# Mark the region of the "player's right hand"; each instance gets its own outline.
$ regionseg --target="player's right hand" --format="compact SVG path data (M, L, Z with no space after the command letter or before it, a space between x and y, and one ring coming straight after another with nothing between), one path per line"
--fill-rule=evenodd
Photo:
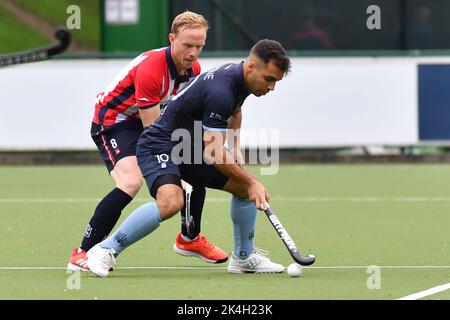
M266 188L259 182L255 180L255 182L250 185L248 189L249 199L254 202L255 202L256 208L259 210L265 210L268 206L268 205L270 198L269 194L267 192Z

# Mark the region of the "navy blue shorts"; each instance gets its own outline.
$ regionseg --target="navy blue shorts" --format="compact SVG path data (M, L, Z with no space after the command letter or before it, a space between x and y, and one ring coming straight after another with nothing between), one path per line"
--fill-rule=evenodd
M137 160L151 195L156 199L157 188L167 183L182 184L172 179L166 179L158 181L159 183L154 184L160 177L167 176L173 176L178 177L192 185L194 189L197 187L205 187L222 190L229 178L213 166L205 163L199 164L183 164L175 165L171 159L171 152L162 150L156 151L147 149L143 150L137 149Z
M91 135L109 172L113 170L116 163L121 159L128 156L136 156L136 148L137 142L143 130L142 120L139 119L135 120L129 120L120 122L107 127L100 126L92 122L91 131Z

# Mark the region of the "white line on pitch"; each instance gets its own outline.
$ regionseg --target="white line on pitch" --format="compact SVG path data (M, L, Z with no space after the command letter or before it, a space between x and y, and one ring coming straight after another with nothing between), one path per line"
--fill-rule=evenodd
M124 266L120 267L117 267L117 269L147 269L188 270L219 270L226 269L226 267L213 267L191 266ZM48 266L36 267L14 266L8 267L0 267L0 270L65 270L67 267L56 267ZM385 269L446 269L450 268L450 266L440 265L432 265L428 266L379 266L380 268ZM303 268L312 269L367 269L369 266L308 266Z
M181 266L125 266L123 267L116 267L115 269L163 269L186 270L204 270L213 269L211 270L220 269L226 269L226 267L199 267L191 266L193 267ZM65 270L68 268L64 267L0 267L0 271L3 270Z
M450 197L275 197L277 196L271 198L272 201L287 202L321 203L324 202L364 202L368 203L389 202L410 203L425 202L450 202ZM0 198L0 203L95 203L100 201L100 198ZM206 202L229 202L231 198L227 197L207 197ZM135 201L141 203L152 201L149 197L148 199L139 198L134 200Z
M441 292L445 291L449 289L450 289L450 283L448 283L444 285L441 285L416 293L397 299L398 300L416 300Z

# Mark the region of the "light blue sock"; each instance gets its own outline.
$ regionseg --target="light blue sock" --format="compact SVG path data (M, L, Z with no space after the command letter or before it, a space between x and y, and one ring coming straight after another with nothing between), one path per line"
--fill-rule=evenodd
M254 249L254 234L257 210L255 204L248 199L240 199L232 195L231 208L230 212L233 223L234 239L234 255L241 259L246 259L251 254Z
M132 244L143 238L155 230L160 224L162 220L160 216L158 206L153 202L142 205L133 212L126 219L112 235L100 243L100 247L105 248L111 248L118 254L122 252L126 248Z

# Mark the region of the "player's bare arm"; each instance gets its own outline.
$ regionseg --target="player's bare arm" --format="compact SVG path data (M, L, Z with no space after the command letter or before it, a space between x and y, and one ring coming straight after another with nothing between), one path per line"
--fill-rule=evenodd
M251 175L256 178L247 168L245 165L245 159L241 152L240 137L240 132L242 121L242 114L240 106L233 113L228 120L227 140L230 152L233 156L237 164Z
M233 156L237 163L243 168L245 162L240 149L240 131L242 120L242 115L241 108L237 108L228 120L227 140L230 152Z
M150 125L160 117L160 113L161 113L159 104L156 105L151 107L147 109L139 109L139 111L140 117L144 127L146 127Z
M237 164L235 163L234 158L230 152L223 146L226 138L226 133L217 131L204 131L205 154L205 158L215 166L220 171L231 179L242 184L246 187L249 199L255 202L257 209L264 210L268 205L270 198L264 186L253 176L246 170L242 168Z

